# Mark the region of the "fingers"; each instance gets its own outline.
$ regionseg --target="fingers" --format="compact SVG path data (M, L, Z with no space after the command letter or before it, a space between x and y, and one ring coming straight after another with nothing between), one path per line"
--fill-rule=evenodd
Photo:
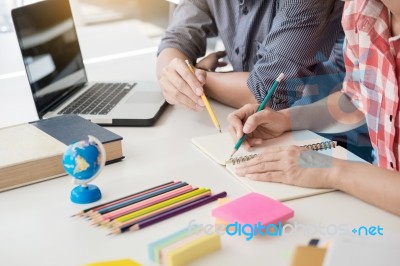
M240 176L248 177L248 175L264 173L275 171L281 171L280 167L277 165L280 163L276 162L270 162L264 161L266 162L262 162L255 165L244 167L246 168L236 168L236 174Z
M228 65L228 63L222 59L226 56L226 51L219 51L216 53L217 59L217 67L224 67Z
M212 54L218 58L222 58L226 56L226 51L218 51Z
M173 104L178 104L194 111L200 111L204 108L202 106L196 103L184 94L179 91L168 79L162 78L159 81L162 88L164 97L168 103Z
M263 140L260 138L252 138L247 140L250 146L252 147L257 146L262 144Z
M274 172L258 173L252 174L248 174L246 177L253 180L257 181L270 182L278 183L282 183L285 177L284 172L280 171L276 171Z
M204 105L203 101L201 99L201 95L203 94L203 90L202 86L204 85L206 79L206 75L205 71L199 71L195 74L191 72L191 71L185 62L181 59L175 57L168 66L163 69L161 77L159 81L163 91L164 96L170 104L179 104L196 111L202 110Z
M256 112L249 116L245 123L243 127L243 132L247 134L253 132L256 128L262 124L268 124L272 122L273 122L273 118L271 117L275 111L267 109L257 112Z
M194 94L190 87L188 87L178 74L174 72L168 73L168 78L161 77L160 82L161 86L162 84L164 96L170 104L179 104L185 106L190 109L197 111L201 110L203 106L199 103L202 103L201 98Z
M329 173L331 170L333 158L319 153L295 146L289 146L287 147L279 147L268 149L269 150L244 163L238 165L235 170L236 174L253 180L282 183L304 187L319 188L327 188L332 187L332 182L329 178Z
M195 74L199 82L201 82L202 86L204 86L206 81L207 72L203 70L199 69L195 69Z
M258 106L257 104L248 104L233 112L229 115L227 119L230 125L229 128L229 132L230 132L233 139L236 140L240 138L243 134L243 122L251 115L257 110Z
M199 97L203 94L203 90L202 88L203 84L198 80L195 74L191 71L186 63L181 59L176 58L171 62L172 64L172 70L176 70L174 71L182 78L184 82L181 81L177 81L179 86L177 86L183 90L190 89L191 92L189 97L192 96L196 97L195 96Z
M197 61L196 67L209 71L216 71L214 70L218 67L226 66L228 64L227 63L223 61L223 57L227 56L225 51L219 51L210 54L205 57L198 62Z
M295 146L290 146L286 147L274 147L250 160L241 164L236 167L236 172L239 176L243 176L248 177L254 174L263 174L269 172L283 171L284 172L292 165L297 164L298 158L302 150L303 149Z
M217 66L218 67L224 67L228 65L228 63L224 61L218 61Z
M230 125L229 126L229 131L231 134L232 139L235 141L241 137L242 137L243 133L243 129L242 131L243 126L242 121L239 116L236 116L236 115L232 113L227 118Z

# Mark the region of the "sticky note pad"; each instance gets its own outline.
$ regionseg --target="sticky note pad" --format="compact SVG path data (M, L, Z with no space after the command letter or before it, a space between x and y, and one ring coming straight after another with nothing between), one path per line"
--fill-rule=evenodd
M274 224L288 220L294 215L294 211L280 202L258 193L248 193L248 194L233 200L223 205L212 210L212 215L217 218L230 223L236 222L240 224L258 224L259 222L264 226L270 224Z
M215 220L215 227L217 231L217 227L220 230L226 230L226 226L229 224L227 222L221 219L217 218ZM232 200L228 198L220 198L222 199L218 199L217 202L218 206L222 206Z
M216 234L208 235L205 234L190 242L169 252L167 256L167 266L181 266L186 265L191 262L201 257L217 250L221 249L221 243L220 236Z
M162 249L179 241L191 235L199 233L201 229L201 227L191 228L188 227L165 237L154 242L149 244L148 248L149 256L150 260L151 260L155 262L160 263L160 254Z
M291 265L294 266L322 266L324 259L326 251L326 248L322 248L313 246L297 246L293 254Z
M123 259L119 260L107 261L92 263L83 265L86 266L140 266L142 265L138 263L133 261L134 260L126 259Z
M160 263L163 265L167 265L167 260L171 251L175 250L179 248L187 245L193 241L203 236L205 234L201 232L194 234L186 237L170 245L165 247L161 250L160 259Z

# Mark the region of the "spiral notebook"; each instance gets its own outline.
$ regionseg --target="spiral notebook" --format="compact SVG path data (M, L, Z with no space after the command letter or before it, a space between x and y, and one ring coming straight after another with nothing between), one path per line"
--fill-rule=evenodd
M315 189L299 187L278 183L256 181L235 175L235 165L230 160L230 154L233 150L234 144L229 133L220 133L211 135L203 136L192 138L192 142L196 148L205 154L215 162L226 167L226 168L244 187L250 191L257 192L280 201L284 201L330 192L334 189ZM356 161L364 161L352 153L330 141L308 130L288 132L277 138L265 141L260 146L249 152L241 148L236 153L234 157L235 164L244 160L251 159L267 147L296 145L297 146L307 146L311 149L321 149L318 152L341 159Z

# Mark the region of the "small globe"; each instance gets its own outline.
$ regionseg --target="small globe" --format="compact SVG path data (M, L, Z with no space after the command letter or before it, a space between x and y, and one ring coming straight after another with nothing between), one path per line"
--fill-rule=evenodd
M63 158L63 165L66 172L73 177L78 180L83 182L88 180L95 176L99 172L101 168L102 154L97 145L86 140L83 140L69 145L64 153Z

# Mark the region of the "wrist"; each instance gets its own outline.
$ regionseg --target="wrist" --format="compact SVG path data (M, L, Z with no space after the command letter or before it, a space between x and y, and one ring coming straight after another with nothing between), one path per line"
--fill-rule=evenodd
M348 161L339 159L332 157L332 166L329 170L328 168L327 177L327 183L330 188L333 188L339 190L343 190L343 176L344 178L346 172L351 170L352 169L348 169L349 163Z
M283 121L282 121L284 132L288 131L297 130L292 127L292 126L290 114L289 108L287 109L280 110L277 112L283 115Z

